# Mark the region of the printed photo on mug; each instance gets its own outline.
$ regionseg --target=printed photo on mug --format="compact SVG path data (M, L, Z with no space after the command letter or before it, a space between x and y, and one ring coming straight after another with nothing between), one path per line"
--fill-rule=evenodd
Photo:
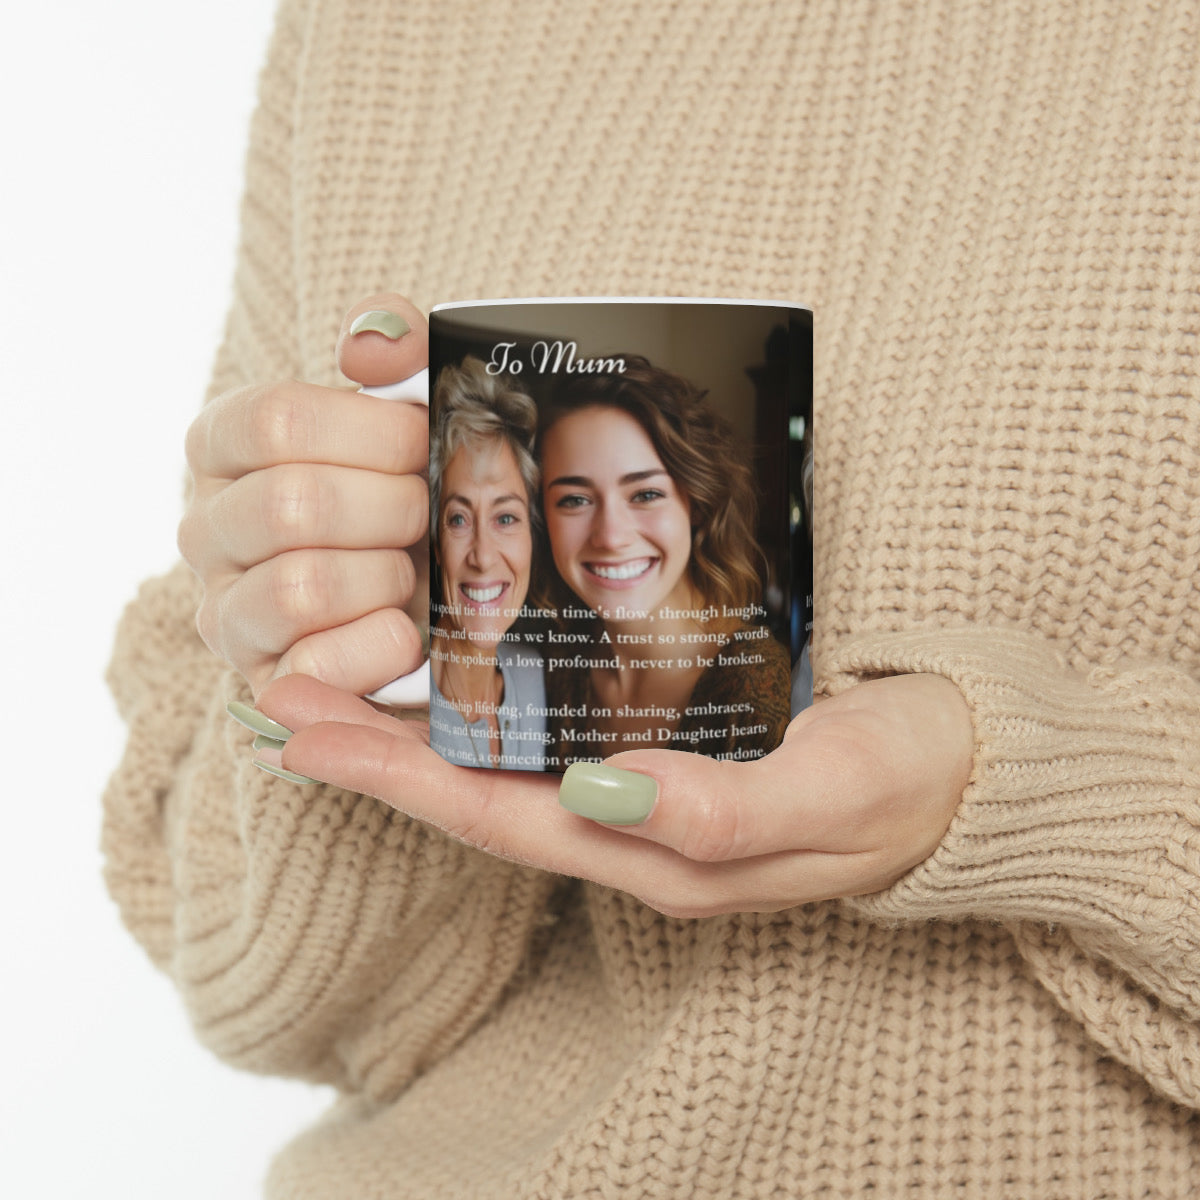
M737 760L758 758L778 746L791 715L812 701L807 649L811 629L812 313L804 306L755 301L585 299L469 302L435 307L430 323L430 743L448 761L473 767L560 772L575 761L599 761L629 748L666 748Z

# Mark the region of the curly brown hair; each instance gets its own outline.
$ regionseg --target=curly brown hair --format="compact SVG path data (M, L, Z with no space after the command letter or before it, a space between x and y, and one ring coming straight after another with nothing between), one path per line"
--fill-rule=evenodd
M707 393L676 373L655 367L644 356L626 354L609 356L624 363L624 370L561 376L541 417L537 444L542 445L547 432L564 416L591 407L615 407L634 418L650 438L661 461L689 502L693 539L688 568L689 578L705 602L742 606L758 603L761 595L760 553L754 535L757 503L753 477L731 427L706 404Z

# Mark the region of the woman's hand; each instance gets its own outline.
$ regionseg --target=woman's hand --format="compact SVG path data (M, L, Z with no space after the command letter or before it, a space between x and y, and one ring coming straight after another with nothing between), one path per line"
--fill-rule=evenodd
M375 797L497 856L622 889L667 915L697 917L732 911L774 911L805 902L881 891L930 854L944 835L969 779L974 749L969 709L955 685L936 675L906 675L867 682L807 710L791 722L783 746L761 760L737 763L666 750L631 751L614 756L599 769L574 767L562 780L562 801L556 776L455 768L427 746L427 729L382 715L361 700L297 675L274 683L261 697L260 710L295 733L280 751L263 752L266 762Z
M422 637L416 623L425 619L428 593L424 541L427 519L427 409L352 392L291 381L237 389L209 403L188 431L187 455L195 486L179 532L180 551L204 584L197 625L207 645L246 678L256 696L274 676L299 671L360 695L418 667L422 659ZM427 322L410 303L394 295L367 298L348 312L338 342L338 365L346 377L371 386L403 380L428 364ZM352 333L356 319L368 312L390 313L400 321L367 320L368 329Z

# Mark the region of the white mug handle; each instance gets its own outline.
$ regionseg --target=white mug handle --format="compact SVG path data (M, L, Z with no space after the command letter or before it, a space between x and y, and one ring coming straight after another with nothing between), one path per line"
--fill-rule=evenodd
M395 707L420 707L429 703L430 691L430 673L428 659L416 671L395 680L368 694L367 699ZM362 393L386 399L429 406L429 369L423 369L407 379L390 384L360 388Z

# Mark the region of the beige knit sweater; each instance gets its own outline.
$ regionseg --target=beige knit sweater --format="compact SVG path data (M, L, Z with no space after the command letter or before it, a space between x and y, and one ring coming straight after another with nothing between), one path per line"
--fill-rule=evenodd
M288 0L283 7L253 134L235 302L212 388L292 376L333 383L332 346L343 309L366 292L394 287L420 302L524 294L678 294L808 299L817 309L817 683L829 692L882 673L931 670L954 679L971 705L978 745L972 782L942 846L885 894L778 914L667 920L619 893L563 882L471 852L365 797L283 784L251 768L248 737L222 710L244 687L195 638L193 585L185 570L146 585L125 619L111 674L131 738L106 798L107 878L130 929L177 985L204 1043L244 1068L332 1082L344 1097L326 1119L277 1156L267 1191L296 1200L476 1197L1001 1197L1033 1200L1195 1196L1200 1170L1200 783L1200 7L1192 0L937 0L899 5L870 0Z

